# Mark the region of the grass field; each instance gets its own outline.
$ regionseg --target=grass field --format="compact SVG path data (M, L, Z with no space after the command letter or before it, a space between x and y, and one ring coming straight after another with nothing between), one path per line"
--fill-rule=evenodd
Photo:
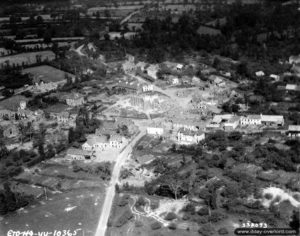
M0 219L0 235L7 235L8 230L17 230L22 231L27 230L31 230L36 233L41 232L54 232L54 230L68 230L72 231L79 229L78 236L93 236L96 229L105 194L105 183L97 176L81 172L74 173L70 164L54 163L50 161L46 163L42 163L31 169L23 173L15 180L13 189L16 191L20 190L27 195L32 193L35 197L35 200L25 207ZM40 171L35 171L36 168Z
M40 66L28 68L23 70L22 73L27 73L31 74L35 77L44 81L45 82L56 82L64 80L66 74L72 77L74 77L75 76L71 74L47 65L42 65L44 66Z
M8 230L17 230L22 231L27 230L31 230L35 232L43 231L66 230L70 229L72 231L77 229L81 229L85 236L93 236L95 230L98 222L98 216L100 215L102 200L102 195L98 189L86 189L86 188L60 194L48 195L48 198L37 202L24 209L20 210L13 214L6 216L0 223L0 235L7 235Z
M41 55L41 60L43 61L47 59L50 61L55 59L55 56L53 52L51 51L39 51L41 52L37 52L23 53L9 56L1 57L0 58L0 67L8 62L11 65L15 64L16 65L22 65L22 63L29 64L27 65L33 64L37 62L37 56Z

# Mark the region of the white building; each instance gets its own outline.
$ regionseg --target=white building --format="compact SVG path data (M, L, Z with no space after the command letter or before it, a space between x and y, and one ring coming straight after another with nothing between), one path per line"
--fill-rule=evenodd
M262 71L258 71L254 74L258 77L266 76L264 75L266 74Z
M152 126L151 127L147 127L147 134L152 135L158 136L162 136L164 132L164 129L162 127L158 127Z
M263 125L274 126L283 126L284 124L284 117L281 115L261 115L261 120Z
M235 130L238 126L240 122L240 118L239 116L235 116L233 117L226 122L225 121L224 126L225 130L229 131L231 130Z
M94 135L90 136L86 142L82 145L82 149L88 151L98 150L103 151L108 149L109 148L119 149L120 148L126 143L126 138L123 137L117 134L114 134L110 136L110 138L104 135Z
M198 131L199 129L199 123L192 120L182 119L175 119L172 121L173 125L173 129L178 129L182 128L193 131Z
M260 125L262 124L262 120L260 115L247 115L249 116L244 116L240 118L240 122L241 126L252 125Z
M144 84L146 85L142 85L142 91L145 92L153 91L154 90L154 86L151 84Z
M182 70L184 66L181 64L177 64L176 68L178 71L182 71Z
M300 55L296 56L290 56L289 59L289 63L292 64L299 64L300 62Z
M203 132L197 131L193 131L186 129L182 128L178 130L177 137L177 141L181 144L188 145L192 144L196 144L200 142L200 141L205 139L205 133Z
M288 133L288 137L293 138L300 138L300 125L289 125L287 135Z

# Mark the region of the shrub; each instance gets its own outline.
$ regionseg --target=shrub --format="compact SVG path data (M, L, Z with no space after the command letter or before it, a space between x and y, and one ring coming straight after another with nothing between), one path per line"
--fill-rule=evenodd
M268 199L266 200L271 200L273 197L273 195L269 193L268 193L264 195L264 198Z
M151 201L150 208L153 210L157 209L159 206L159 202L157 201Z
M228 234L228 230L224 227L220 228L218 231L219 235L224 235Z
M204 225L200 228L198 232L199 232L200 235L205 236L210 236L214 234L214 229L210 224L206 224Z
M201 207L197 213L199 214L197 215L204 216L209 214L209 211L207 207Z
M172 230L176 230L177 227L175 223L172 223L168 225L168 228Z
M175 213L171 212L167 213L167 215L165 216L165 220L171 221L177 218L177 215Z
M144 206L145 206L146 202L144 198L145 197L140 196L136 202L135 206L137 207Z
M138 228L143 226L144 225L143 222L139 221L135 221L135 227Z
M133 216L133 215L130 210L126 210L117 220L114 225L116 227L120 227L126 224Z
M125 195L119 199L118 206L123 207L127 205L128 203L128 197Z
M159 222L155 222L151 224L151 229L154 230L160 229L162 227L160 223Z

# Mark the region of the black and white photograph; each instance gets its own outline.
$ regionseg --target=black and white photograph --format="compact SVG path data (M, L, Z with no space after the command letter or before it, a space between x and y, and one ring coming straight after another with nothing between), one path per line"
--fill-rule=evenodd
M300 0L0 0L0 236L248 236L300 236Z

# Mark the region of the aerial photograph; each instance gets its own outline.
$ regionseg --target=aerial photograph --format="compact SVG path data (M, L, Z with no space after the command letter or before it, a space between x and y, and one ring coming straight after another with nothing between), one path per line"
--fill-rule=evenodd
M300 0L0 0L0 236L175 236L300 235Z

